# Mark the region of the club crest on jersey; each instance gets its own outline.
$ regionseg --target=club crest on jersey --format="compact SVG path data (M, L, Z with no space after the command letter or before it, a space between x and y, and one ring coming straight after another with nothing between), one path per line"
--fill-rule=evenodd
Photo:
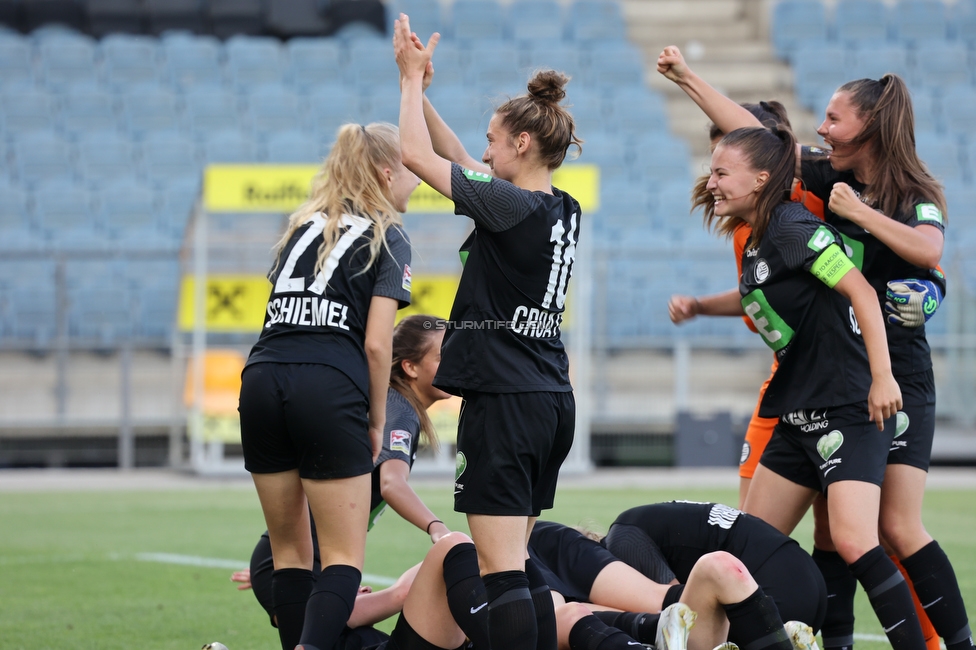
M763 259L759 259L756 264L754 273L756 282L760 284L766 281L770 274L770 269L768 263Z
M481 182L489 182L492 180L492 176L486 173L468 169L464 169L463 173L469 180Z
M403 430L392 430L390 433L390 450L409 455L412 436L410 432Z
M404 270L402 280L402 288L407 291L411 291L412 283L412 274L410 266L408 264L404 264Z

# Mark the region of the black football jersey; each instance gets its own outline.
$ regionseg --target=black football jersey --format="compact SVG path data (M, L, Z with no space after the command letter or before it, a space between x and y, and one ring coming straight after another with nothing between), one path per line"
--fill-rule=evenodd
M442 358L434 384L449 393L460 394L466 389L484 392L571 391L567 357L559 334L580 228L581 208L573 197L553 187L553 195L521 189L509 182L452 164L452 194L457 214L472 217L476 227L460 249L464 266L442 349Z
M252 348L247 364L265 362L326 364L341 370L368 396L368 368L364 350L365 330L370 301L374 295L396 299L402 308L410 302L410 245L405 232L397 226L388 227L386 235L387 243L372 266L363 272L369 258L369 245L373 235L372 222L364 217L349 215L342 216L343 232L322 270L317 275L314 271L319 248L323 242L324 217L317 213L295 231L269 274L273 286L267 305L264 325L258 340Z
M847 183L859 197L865 191L865 185L857 181L852 172L836 172L831 166L828 159L810 159L803 155L802 164L802 180L806 189L824 201L825 221L835 227L842 235L848 254L878 294L880 304L884 305L888 281L913 278L932 280L940 284L945 294L945 281L941 274L910 264L863 228L833 213L828 207L830 192L836 182ZM915 329L889 323L885 324L893 374L899 376L931 369L931 351L926 339L924 325ZM892 218L913 228L922 224L934 226L945 232L944 218L936 204L919 201L908 211L899 210Z
M371 476L372 487L371 496L371 510L368 526L370 530L386 509L387 504L381 494L380 466L385 462L392 459L403 460L411 469L416 457L420 434L420 422L416 411L407 399L392 386L388 391L386 406L386 422L384 430L383 445Z
M818 219L801 204L790 202L777 206L758 248L748 247L743 251L740 287L743 309L753 322L764 341L776 354L779 366L769 383L760 407L761 417L777 417L796 410L829 407L859 402L867 398L871 377L866 351L850 301L832 288L854 266L839 245L840 235L836 230Z

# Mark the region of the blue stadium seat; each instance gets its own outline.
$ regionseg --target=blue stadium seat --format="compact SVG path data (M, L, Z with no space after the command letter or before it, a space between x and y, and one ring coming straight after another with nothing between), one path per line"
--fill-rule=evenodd
M702 230L701 214L697 212L692 216L691 193L691 184L683 182L668 182L663 185L658 193L653 218L654 222L657 226L671 230L689 230L693 229Z
M896 44L867 42L854 49L851 55L851 64L846 71L849 78L854 79L866 78L871 79L879 79L886 73L896 73L904 79L908 79L909 63L908 50L904 45Z
M285 77L298 92L306 94L320 85L342 82L342 50L337 39L303 37L290 39L285 46L288 57L288 62Z
M572 38L579 42L591 42L621 40L626 40L626 33L621 8L617 2L604 0L576 0L567 8L568 24L568 31Z
M213 130L230 126L237 126L241 124L241 119L237 99L223 87L216 85L200 85L187 90L184 96L186 118L190 131L196 134L201 135Z
M182 104L177 95L167 88L155 83L147 83L129 86L119 95L122 121L129 134L136 138L142 138L150 132L182 128L183 124L182 118L183 112Z
M336 131L343 123L361 121L360 97L357 91L343 84L331 84L315 88L308 97L308 115L307 120L309 128L323 137L333 138Z
M52 271L50 283L38 283L30 288L16 287L9 291L9 303L7 309L11 336L37 349L47 349L53 342L57 333L56 320L57 309L53 275Z
M237 129L229 128L210 132L205 135L203 141L203 159L206 164L219 163L253 163L258 162L259 157L255 142L245 133Z
M308 133L296 130L292 130L269 135L265 143L267 163L321 163L320 145L317 139Z
M479 97L475 93L460 85L439 85L435 83L426 93L435 109L448 125L455 131L464 131L481 129L483 134L492 112L484 112L479 101Z
M930 40L946 40L948 33L948 24L946 4L940 0L901 0L894 7L892 13L892 25L896 38L905 43L918 43Z
M137 294L137 305L136 334L141 340L163 346L168 347L175 326L179 288L178 281L166 285L153 287L142 291Z
M383 86L374 88L372 92L365 99L363 106L363 122L384 122L397 124L399 116L400 94L396 87Z
M442 18L441 6L439 0L398 0L393 8L387 15L397 17L401 11L409 16L411 30L416 33L426 43L427 39L435 32L444 33L444 22Z
M626 177L601 177L600 198L600 210L601 218L607 218L613 215L633 215L650 217L652 206L652 196L644 184L635 182Z
M159 41L148 37L123 34L110 34L102 40L99 47L102 57L102 77L107 84L118 89L123 90L131 84L158 82L160 75L159 65L160 51Z
M0 34L0 84L6 85L12 83L29 82L33 81L33 54L30 42L27 38L17 34L5 34Z
M78 140L77 147L78 154L77 161L78 176L84 179L91 185L98 186L124 175L131 174L137 167L137 152L132 142L126 137L114 131L92 131L81 134Z
M939 135L935 133L919 132L916 136L916 151L931 173L941 182L954 182L963 180L963 170L961 162L959 146L954 138Z
M68 141L51 131L35 131L17 135L12 145L18 177L22 183L32 184L42 180L59 177L70 178L72 174L73 148Z
M969 233L976 232L976 208L976 187L965 183L945 183L945 195L947 206L947 214L951 231L957 233L961 231ZM970 179L974 176L974 168L976 168L976 147L970 145L965 148L968 159Z
M505 12L499 3L494 0L455 0L451 6L450 13L450 27L449 32L453 39L459 42L467 43L477 40L499 40L507 37Z
M157 216L163 230L169 234L173 241L178 242L183 240L189 219L201 191L201 178L197 176L170 179L161 185L161 199L158 203L158 211Z
M94 41L85 37L76 36L54 37L43 40L39 45L39 66L40 76L49 87L59 87L69 84L86 81L95 82L96 47Z
M912 95L913 110L915 118L915 131L944 132L945 127L941 111L941 106L934 92L923 89L919 90L913 90Z
M221 49L219 41L210 37L197 37L181 33L164 36L161 40L165 70L170 82L182 87L190 87L197 84L218 84L222 82L223 74L220 61Z
M592 64L584 70L580 76L583 83L590 87L608 89L625 88L633 86L640 86L644 84L646 69L642 62L628 59L619 59L611 63Z
M108 235L116 246L125 250L149 250L157 248L161 233L157 217L154 194L152 188L148 183L132 177L121 176L112 182L105 185L99 193L100 212L102 223Z
M21 134L34 130L49 130L54 127L56 110L56 102L54 96L45 90L28 85L11 84L0 87L0 117L4 130L9 134Z
M116 101L115 97L93 84L82 83L69 86L62 97L62 103L58 122L63 133L73 138L77 138L80 134L97 130L112 130L118 127L119 122L116 112Z
M0 184L0 250L21 252L40 249L42 244L36 231L32 228L30 204L28 195L24 190L4 179ZM0 276L0 287L4 279Z
M121 340L132 335L134 315L132 295L127 291L111 287L94 286L75 289L69 297L68 318L68 331L70 337L86 344L109 348L114 346Z
M848 81L846 72L847 56L843 47L834 43L822 42L808 42L798 48L794 60L794 90L803 105L808 108L821 107L839 86Z
M971 134L976 133L976 89L968 85L961 84L950 87L944 91L942 98L942 113L948 133L965 134Z
M677 138L664 131L650 131L635 138L635 153L634 172L651 184L673 181L683 182L690 188L691 182L689 177L690 159L690 151L688 143L684 139Z
M837 40L843 43L854 43L870 41L880 42L888 39L888 16L886 6L879 0L839 0L834 10L834 28Z
M825 6L822 0L783 0L775 5L772 16L771 36L777 55L782 58L793 60L792 55L800 44L808 40L826 40L828 36L828 26Z
M279 41L276 38L238 35L228 39L225 45L227 71L232 82L240 89L248 89L256 85L278 83L282 80L285 70L283 52Z
M202 171L202 165L196 145L183 133L172 131L149 133L143 141L143 164L149 179L156 184L165 185L175 179L198 180Z
M591 133L608 131L612 130L607 122L610 113L605 107L602 95L598 92L593 92L581 85L571 84L568 88L568 96L564 103L573 116L577 129L584 139L589 141Z
M469 73L474 84L483 91L494 93L507 92L517 94L525 91L525 85L527 78L520 69L519 54L510 41L495 41L482 39L471 43Z
M660 131L664 129L668 119L663 98L660 94L641 85L618 87L609 101L610 114L607 123L618 131L638 134L650 131Z
M468 66L466 53L453 41L440 41L435 54L435 84L465 84L468 80Z
M388 85L397 89L399 82L399 72L388 39L379 37L358 39L350 42L347 47L348 63L346 67L346 82L355 86L370 89L376 85Z
M98 219L94 209L91 193L82 185L66 179L53 179L38 184L34 191L35 213L39 229L55 251L105 250L107 242L98 225Z
M558 43L564 39L565 33L562 5L554 0L523 0L509 4L509 21L512 37L516 42L536 47L541 43L551 42Z
M964 44L956 42L945 42L929 41L919 45L915 53L916 67L914 78L915 85L930 88L939 88L957 84L969 84L972 79L972 71L969 65L967 48Z
M269 84L250 87L244 97L246 101L246 124L256 133L280 131L301 128L304 122L304 107L298 96L288 87L282 84Z
M523 50L522 65L530 70L545 68L551 68L567 74L573 78L578 79L584 68L579 48L571 44L545 41L538 43L526 43L527 49ZM569 92L573 92L574 84L569 87ZM525 0L529 3L533 0Z
M949 22L950 35L970 46L976 42L976 0L958 0L951 7Z

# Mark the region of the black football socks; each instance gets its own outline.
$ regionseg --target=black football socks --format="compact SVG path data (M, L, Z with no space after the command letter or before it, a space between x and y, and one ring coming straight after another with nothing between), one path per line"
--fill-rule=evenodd
M827 609L821 632L824 650L850 650L854 642L853 637L855 620L854 611L854 603L857 581L847 564L838 553L815 548L812 554L813 559L823 576L827 589Z
M301 644L305 650L327 650L333 648L344 629L352 611L361 581L361 572L354 567L346 565L331 565L323 568L308 599L305 615L305 622L301 637Z
M502 650L535 650L538 637L538 630L535 611L529 587L529 581L524 571L503 571L483 576L488 599L488 632L490 640L490 647Z
M591 614L579 619L572 627L569 634L569 643L571 650L638 650L642 644L626 634L617 627L609 626L596 616Z
M730 624L728 635L728 640L738 645L741 650L793 650L793 646L785 630L777 608L773 600L764 594L760 586L756 591L744 600L738 603L723 605Z
M273 571L271 583L273 610L283 650L292 650L299 643L304 623L306 604L314 584L314 578L311 570L296 568L286 568Z
M972 635L963 601L954 571L948 558L937 542L933 540L911 556L901 561L910 577L920 601L936 631L944 640L947 650L964 650L973 647Z
M488 627L488 611L487 596L484 584L481 578L475 546L471 543L463 543L450 548L443 561L443 570L449 608L457 624L476 648L489 648Z
M901 573L879 544L850 565L851 571L863 587L891 645L894 650L917 650L925 647L925 640L917 617L909 588Z
M558 643L554 605L549 586L545 577L541 570L534 560L530 558L525 561L525 569L533 604L535 610L538 633L537 646L538 650L557 650Z
M660 614L610 611L596 611L592 613L605 624L618 629L622 631L632 638L642 643L654 645Z

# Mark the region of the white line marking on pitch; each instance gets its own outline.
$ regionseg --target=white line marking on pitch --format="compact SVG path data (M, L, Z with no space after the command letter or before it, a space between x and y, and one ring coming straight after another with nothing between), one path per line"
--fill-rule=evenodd
M211 558L164 553L137 553L136 559L142 561L153 562L210 568L241 569L248 566L248 562L244 561L216 558ZM368 574L363 574L362 581L369 584L381 586L390 586L395 583L395 579L390 577Z

